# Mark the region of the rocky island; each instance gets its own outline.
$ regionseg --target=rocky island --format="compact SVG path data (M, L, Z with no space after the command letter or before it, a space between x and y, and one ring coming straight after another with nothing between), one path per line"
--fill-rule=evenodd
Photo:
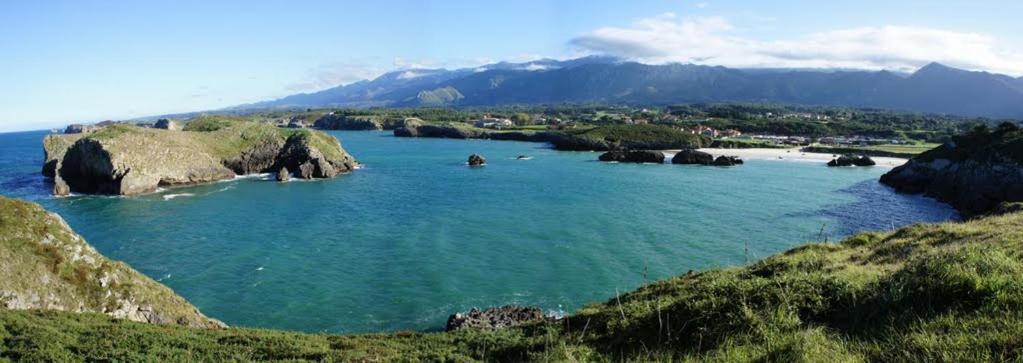
M57 195L66 195L72 192L93 194L134 195L152 192L163 186L189 185L228 179L244 174L275 172L286 169L303 179L328 178L353 170L359 163L344 150L337 139L322 132L305 129L282 129L269 124L215 117L200 117L190 121L182 130L149 128L127 125L111 125L91 132L48 136L43 141L45 156L43 174L54 180L53 192Z

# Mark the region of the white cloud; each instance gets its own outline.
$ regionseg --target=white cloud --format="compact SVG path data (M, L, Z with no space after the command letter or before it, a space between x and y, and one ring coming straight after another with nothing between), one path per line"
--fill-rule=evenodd
M647 63L676 62L743 67L831 68L882 69L909 71L934 61L961 68L1017 75L1023 75L1023 52L1001 49L996 38L988 35L919 27L897 26L866 27L814 33L793 39L759 40L739 36L730 22L723 17L702 17L680 18L671 12L654 17L642 19L627 27L610 27L600 28L571 40L571 44L585 51L627 58Z
M293 91L315 91L350 83L362 80L374 78L385 72L383 68L360 63L353 63L340 62L321 65L314 69L310 70L309 75L305 80L288 85L286 90Z

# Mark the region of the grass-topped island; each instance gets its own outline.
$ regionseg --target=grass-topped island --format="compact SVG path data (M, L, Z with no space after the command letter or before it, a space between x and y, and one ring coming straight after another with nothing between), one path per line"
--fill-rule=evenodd
M131 195L152 192L162 186L190 185L232 178L238 175L284 171L302 178L327 178L353 170L357 163L342 147L337 139L323 132L307 129L282 128L269 124L228 117L211 116L194 118L180 131L116 124L88 133L49 135L44 140L45 161L43 173L54 180L54 194L63 195L73 192L124 195Z

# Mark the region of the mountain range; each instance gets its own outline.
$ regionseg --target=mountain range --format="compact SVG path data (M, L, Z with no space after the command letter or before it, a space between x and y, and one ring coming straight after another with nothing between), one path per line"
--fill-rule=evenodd
M448 69L410 69L391 72L372 80L365 80L312 93L297 94L274 100L232 107L231 110L303 107L342 107L493 106L519 104L599 103L649 105L719 102L756 102L882 108L909 111L995 118L1023 118L1023 79L985 72L968 71L931 63L910 74L881 71L785 69L758 70L687 64L648 65L606 57L586 57L567 61L541 60L524 63L501 62L476 68Z

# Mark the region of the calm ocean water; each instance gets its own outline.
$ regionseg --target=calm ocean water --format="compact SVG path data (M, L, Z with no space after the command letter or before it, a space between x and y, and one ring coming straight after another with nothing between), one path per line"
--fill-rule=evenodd
M366 168L331 180L281 184L255 178L171 190L140 197L85 197L51 198L40 171L42 132L0 134L0 195L32 200L59 214L103 254L125 262L176 290L208 315L235 325L311 331L352 332L441 328L448 314L475 306L523 304L570 312L588 303L599 302L651 280L707 268L745 263L744 245L748 242L750 258L763 257L824 234L831 240L862 230L888 229L918 221L946 220L956 215L951 208L926 198L898 195L876 182L886 168L829 168L817 163L753 160L734 168L661 165L608 164L596 162L597 153L554 151L541 144L499 141L394 138L385 132L333 132ZM482 168L466 168L465 157L474 152L485 154L490 164ZM530 160L514 160L520 153L534 157Z

